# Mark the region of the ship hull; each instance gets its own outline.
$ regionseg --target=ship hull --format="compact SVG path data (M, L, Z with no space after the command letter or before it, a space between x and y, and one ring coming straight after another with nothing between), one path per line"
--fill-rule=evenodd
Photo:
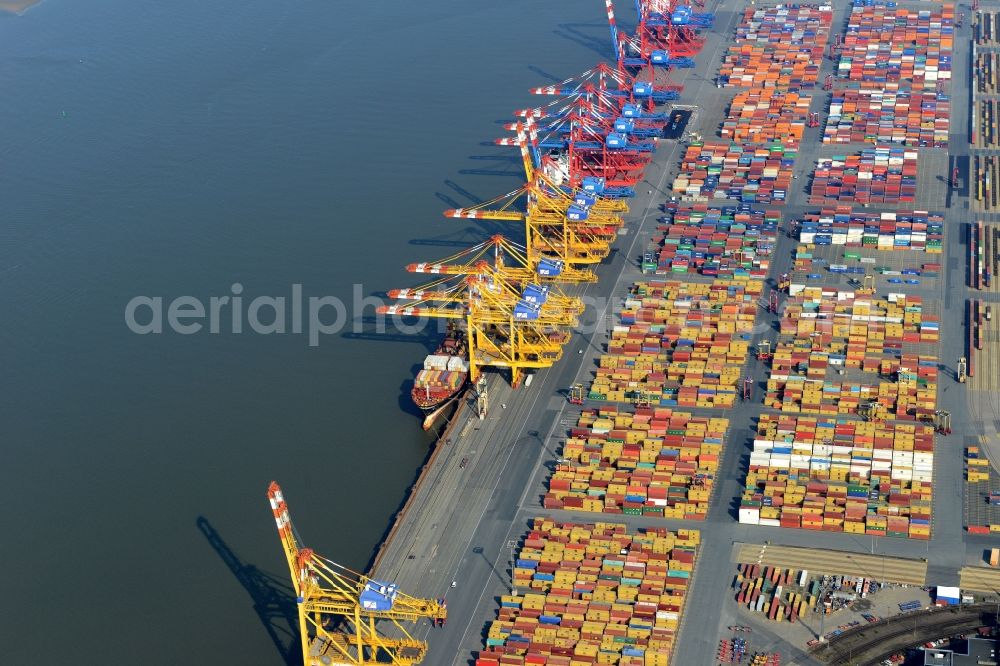
M454 380L456 383L449 386L429 386L418 383L411 391L411 397L415 405L425 412L433 411L459 394L465 386L467 374L462 372L462 377Z

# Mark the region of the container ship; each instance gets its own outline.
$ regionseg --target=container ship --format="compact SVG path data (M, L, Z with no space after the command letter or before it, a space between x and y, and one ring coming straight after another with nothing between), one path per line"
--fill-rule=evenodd
M429 429L438 416L451 401L461 393L467 382L469 371L468 354L464 333L456 327L451 327L443 340L434 353L426 356L422 368L417 374L411 394L413 402L426 413L423 424L424 430Z

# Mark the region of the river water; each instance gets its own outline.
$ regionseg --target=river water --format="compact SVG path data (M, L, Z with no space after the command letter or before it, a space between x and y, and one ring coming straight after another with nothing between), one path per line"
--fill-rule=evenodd
M489 198L518 187L521 167L513 150L489 145L513 109L545 102L526 91L585 70L609 51L603 3L570 0L262 1L47 0L20 15L0 14L0 308L0 425L6 506L2 514L2 662L9 664L283 664L288 643L287 571L264 493L272 477L282 483L304 544L350 567L365 567L429 447L406 396L415 365L434 346L436 335L382 333L356 299L417 282L401 268L408 262L441 258L491 231L441 218L440 210ZM285 332L267 335L233 325L229 309L221 309L217 329L181 334L169 326L169 303L184 296L189 309L235 292L245 303L262 295L287 300L299 284L303 298L333 296L345 304L343 313L330 306L321 317L330 327L341 313L342 329L311 342L307 333L294 334L289 311ZM135 298L162 298L163 333L136 334L126 323L126 305ZM134 321L152 328L152 300L143 300Z

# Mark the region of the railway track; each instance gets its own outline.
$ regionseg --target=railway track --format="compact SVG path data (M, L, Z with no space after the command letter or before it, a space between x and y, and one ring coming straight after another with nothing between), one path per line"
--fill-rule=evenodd
M794 569L801 569L806 562L810 571L855 576L900 584L922 586L926 584L927 562L923 560L889 557L842 551L811 549L798 547L774 545L765 547L755 544L742 544L738 553L737 560L742 563L755 563Z
M926 611L916 611L852 629L813 649L811 655L821 663L833 666L876 663L900 651L934 640L973 631L982 626L992 626L997 624L997 604L978 604L948 607Z

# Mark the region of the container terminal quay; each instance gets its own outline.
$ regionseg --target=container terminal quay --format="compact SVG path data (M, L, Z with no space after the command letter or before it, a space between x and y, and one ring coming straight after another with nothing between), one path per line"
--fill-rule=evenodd
M563 247L538 255L527 221L526 281L490 266L453 272L461 279L394 293L432 311L428 294L475 288L472 272L491 281L521 279L510 316L573 332L542 337L561 346L552 363L509 369L481 347L496 328L472 321L444 347L456 358L425 367L414 394L453 390L459 371L470 381L442 414L439 439L366 575L338 572L297 543L280 488L268 491L299 597L303 655L307 664L361 663L627 665L926 663L961 663L956 636L973 652L995 636L1000 575L1000 360L996 352L998 239L996 151L1000 149L1000 2L955 3L864 0L830 5L708 0L704 6L651 2L607 9L619 62L547 90L537 113L515 117L507 144L524 154L529 207L561 206ZM605 258L584 264L566 234L597 235L618 217ZM613 113L596 148L577 133L600 104ZM570 157L560 179L547 169L566 145ZM497 200L493 219L518 220L513 205ZM451 217L490 218L485 208L450 212ZM607 305L570 316L578 299ZM449 274L439 262L412 271ZM597 279L558 280L591 269ZM936 641L921 657L911 651Z

